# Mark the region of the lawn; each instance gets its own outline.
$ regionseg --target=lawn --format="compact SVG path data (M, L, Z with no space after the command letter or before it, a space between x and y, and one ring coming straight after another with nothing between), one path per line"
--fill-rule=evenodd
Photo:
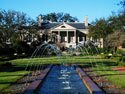
M125 73L123 72L115 71L111 69L114 67L104 66L102 67L101 65L100 67L94 68L93 67L93 71L97 73L99 75L104 76L115 85L117 86L125 89Z
M18 81L16 80L20 78L25 74L29 72L26 71L16 71L12 72L0 72L0 91L5 88L9 87L10 84L16 82L14 81Z
M118 63L111 59L103 59L98 56L66 56L68 57L64 56L62 57L52 57L36 58L30 58L18 59L7 61L8 63L9 61L12 65L11 68L13 69L9 69L9 71L8 72L2 71L0 73L0 91L5 88L9 87L11 83L15 82L16 80L20 78L25 74L28 72L24 70L26 69L24 68L28 65L31 66L29 65L34 65L49 64L54 64L67 63L71 64L72 63L79 64L83 64L87 65L86 64L90 66L95 66L96 64L100 65L104 64L102 65L109 65L107 66L112 65L110 66L114 65L118 65L116 64ZM4 62L0 63L2 64L6 62Z
M93 64L98 63L106 63L104 64L112 63L110 64L115 63L116 65L116 62L112 59L103 59L97 56L98 57L94 56L76 56L66 57L62 56L64 57L51 57L37 58L31 58L17 59L9 61L14 65L19 66L26 66L28 64L29 65L36 64L34 65L41 64L56 64L67 63L71 63L72 64L73 63L78 64L93 63Z

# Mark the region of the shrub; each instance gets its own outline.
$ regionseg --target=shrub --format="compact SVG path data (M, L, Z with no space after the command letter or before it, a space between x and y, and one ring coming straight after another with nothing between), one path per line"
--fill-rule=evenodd
M121 56L119 59L119 65L121 66L125 66L125 56Z
M125 56L121 56L119 59L120 62L125 62Z
M14 49L12 48L0 48L0 55L12 55L14 53Z
M122 62L125 62L125 56L122 57Z
M106 48L98 48L99 53L105 53L105 54L111 52L109 49L108 50ZM109 50L109 51L108 51Z
M112 54L104 54L104 53L100 55L102 57L100 58L106 59L110 59L112 56Z
M120 63L122 61L122 57L120 57L119 59Z
M30 49L30 47L26 42L19 40L17 40L13 45L13 47L17 53L24 53L22 52L28 53Z
M121 50L118 49L116 53L119 54L123 55L124 53L125 55L125 51Z
M125 66L125 63L123 62L121 62L117 65L121 66Z

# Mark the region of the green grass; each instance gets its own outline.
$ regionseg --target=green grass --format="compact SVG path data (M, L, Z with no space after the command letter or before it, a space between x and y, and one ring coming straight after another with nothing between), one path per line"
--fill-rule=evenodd
M12 60L10 61L13 65L20 66L26 66L27 64L31 65L29 64L37 64L35 65L40 64L53 64L68 63L82 63L80 64L84 63L88 63L86 62L90 63L94 63L97 62L98 64L98 62L102 63L106 62L104 63L116 62L114 60L110 59L103 59L91 56L92 57L85 56L87 57L80 57L76 56L78 57L64 57L58 58L60 57L54 57L40 58L31 58L27 59L29 58L19 59Z
M0 72L0 91L4 89L5 88L6 88L12 83L16 81L18 81L16 80L20 78L25 74L29 72L26 71L17 71L13 72Z
M11 84L7 83L9 84L0 84L0 91L4 89L5 88L6 88Z
M24 71L24 70L28 63L28 65L29 65L36 64L34 65L45 64L53 64L68 63L83 64L89 64L91 67L91 64L95 64L97 63L101 65L102 63L109 66L110 65L114 64L115 65L116 65L115 61L111 59L103 59L98 56L71 56L71 57L69 56L65 57L67 56L64 56L60 57L52 57L36 58L30 58L18 59L7 61L10 62L11 62L13 66L11 67L13 67L12 71L14 72L0 72L0 91L5 88L9 87L10 84L14 82L28 72ZM21 68L20 72L19 70L18 67L19 68ZM15 72L13 70L14 68Z
M95 72L99 75L103 75L104 76L115 85L125 89L125 73L120 72L112 70L112 67L106 67L105 66L101 67L93 68L94 72ZM99 70L100 70L100 71L99 72Z
M111 82L117 86L118 86L125 89L125 75L116 75L112 76L109 77L108 75L107 77Z
M0 65L5 64L7 62L3 61L0 61Z

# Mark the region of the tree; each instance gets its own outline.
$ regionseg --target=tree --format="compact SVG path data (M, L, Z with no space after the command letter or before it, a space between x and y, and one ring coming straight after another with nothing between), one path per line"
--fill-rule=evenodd
M89 32L90 30L89 36L95 38L96 39L100 38L104 38L109 34L112 32L112 31L108 23L108 21L103 18L100 19L95 21L95 23L94 21L90 27Z
M105 47L108 48L113 49L114 52L116 52L117 48L123 44L125 40L125 32L117 31L113 32L113 33L108 35L106 38L105 45L106 43Z
M30 46L26 44L28 43L25 42L17 39L15 42L14 44L13 42L13 47L17 53L21 53L20 54L25 52L26 53L30 52L29 51Z
M11 42L12 44L16 33L18 36L19 37L26 37L24 33L26 33L25 31L27 30L24 28L26 30L23 30L23 27L27 27L25 26L29 27L27 26L31 27L37 24L36 23L36 22L25 14L25 13L12 10L4 11L6 10L0 10L0 41L1 45L3 43ZM34 29L29 29L29 31L31 31ZM21 30L21 34L20 32Z
M79 20L75 17L73 17L69 14L68 13L64 14L64 16L62 18L63 21L66 22L74 22Z
M121 0L119 4L121 7L122 5L122 13L125 14L125 0Z
M109 17L108 21L109 25L113 32L118 31L124 31L124 24L125 26L124 22L125 24L124 16L125 18L125 14L120 15L119 13L119 15L111 16Z
M50 13L45 15L40 14L40 16L42 16L43 21L47 21L56 22L74 22L79 20L75 17L72 17L70 14L66 13ZM37 18L38 18L38 17L37 16Z

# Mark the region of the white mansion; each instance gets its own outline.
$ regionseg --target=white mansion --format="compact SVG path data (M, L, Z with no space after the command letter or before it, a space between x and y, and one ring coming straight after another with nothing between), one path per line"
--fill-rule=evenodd
M41 32L47 35L51 36L51 39L47 39L46 41L51 41L57 44L58 45L60 45L60 47L76 47L76 45L80 42L84 42L88 40L87 35L89 32L89 28L90 24L88 24L88 18L86 17L84 22L83 23L75 22L50 22L46 23L42 22L42 20L40 16L39 19L39 24L38 22L40 29L41 27L40 32Z
M19 37L20 40L25 42L29 45L31 45L31 43L36 42L37 42L41 43L46 41L49 42L57 44L58 47L61 48L67 48L71 47L75 48L77 44L82 43L80 44L84 44L86 41L90 40L94 42L92 43L96 43L96 46L103 48L103 39L94 40L91 38L89 39L87 35L88 35L89 31L89 27L92 26L88 23L88 19L89 18L85 17L85 21L81 23L79 22L46 22L42 21L42 19L40 15L38 22L38 25L30 26L23 26L19 27L17 31L20 36ZM10 39L5 42L5 43L11 45ZM34 32L35 30L35 34Z

